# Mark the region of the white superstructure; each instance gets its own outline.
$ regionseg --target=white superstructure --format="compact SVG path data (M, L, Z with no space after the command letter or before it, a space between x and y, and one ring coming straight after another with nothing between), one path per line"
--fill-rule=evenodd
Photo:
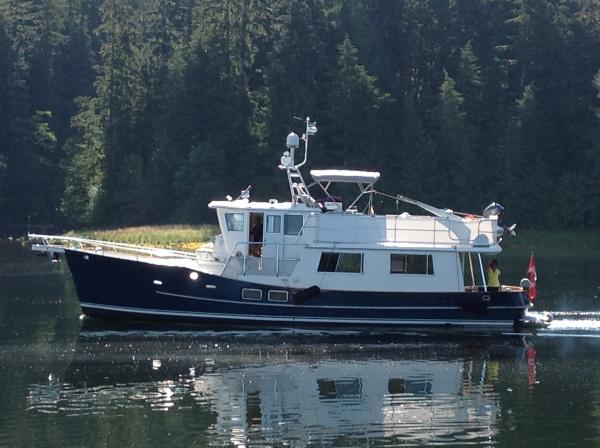
M308 136L317 132L316 124L307 117L303 163L295 164L295 152L299 146L299 137L292 132L287 139L287 149L281 158L280 168L287 173L291 197L290 202L251 202L247 190L236 200L212 201L208 206L216 210L221 232L216 238L209 258L222 263L220 274L226 277L264 284L302 289L315 285L322 289L383 291L462 292L476 285L476 278L486 288L481 255L501 252L499 241L504 229L498 223L497 209L484 216L465 215L437 208L406 197L385 195L375 190L374 185L381 176L376 172L345 170L311 170L312 184L306 185L299 168L307 162ZM413 215L406 213L395 215L376 215L373 208L373 198L376 194L421 207L428 215ZM330 192L335 183L357 184L359 195L344 206L344 201ZM310 192L310 188L318 188L323 197L316 200Z

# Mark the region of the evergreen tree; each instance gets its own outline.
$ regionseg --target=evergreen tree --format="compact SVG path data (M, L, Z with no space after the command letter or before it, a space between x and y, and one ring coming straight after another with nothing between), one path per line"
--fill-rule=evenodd
M78 132L76 136L70 138L65 145L66 156L63 162L63 168L66 174L65 187L60 209L70 222L75 225L89 225L99 221L98 212L98 202L102 196L103 180L106 172L104 166L105 150L103 129L104 123L104 118L100 110L99 102L96 98L81 97L76 100L80 112L73 119L73 126Z
M7 173L8 164L8 159L10 155L9 148L11 144L11 130L12 112L11 77L14 64L14 56L11 43L5 29L4 23L0 21L0 210L3 210L3 203L6 199L8 194L8 189L5 181Z
M132 194L130 186L121 184L131 173L129 164L125 162L128 156L134 154L141 156L135 141L134 127L136 116L136 102L140 97L139 80L137 76L139 23L139 16L127 0L105 0L100 7L103 22L97 31L103 36L103 44L100 52L102 63L102 72L96 82L96 89L103 120L103 169L101 194L97 200L98 214L106 222L121 223L128 219L140 220L141 210L136 209L133 217L125 214L124 210L131 212L135 205L136 194ZM134 175L141 175L140 171L135 171Z
M389 94L382 92L375 86L376 78L368 73L364 67L358 63L357 51L347 35L339 46L338 73L334 81L332 116L334 125L333 136L337 151L331 153L337 164L346 167L359 159L375 168L383 167L386 162L384 145L377 139L381 135L378 131L379 122L378 118L380 109L392 102Z

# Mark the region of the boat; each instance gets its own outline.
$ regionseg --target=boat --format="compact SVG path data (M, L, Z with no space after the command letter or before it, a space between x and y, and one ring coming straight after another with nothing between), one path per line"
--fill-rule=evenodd
M70 269L83 313L90 316L114 318L192 321L210 325L358 327L421 326L510 327L521 321L530 307L527 284L490 289L486 283L484 259L502 251L501 241L515 230L502 224L502 206L494 202L479 215L443 209L400 195L389 195L374 189L381 174L377 172L334 169L311 170L312 183L305 182L301 169L307 163L309 137L317 133L316 123L306 117L302 139L291 131L278 167L287 175L290 197L288 201L252 201L249 186L235 200L230 196L207 204L216 212L221 232L209 246L192 253L72 237L32 234L30 238L41 240L32 250L49 253L54 262L63 252ZM377 214L374 209L376 196L417 209L420 213ZM358 193L349 202L336 194L340 184L345 193L352 185ZM297 164L296 157L302 153L304 158Z

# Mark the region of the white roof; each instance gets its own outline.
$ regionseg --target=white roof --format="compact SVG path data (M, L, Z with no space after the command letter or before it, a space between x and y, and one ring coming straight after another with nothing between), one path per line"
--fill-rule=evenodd
M259 202L249 201L245 199L240 200L226 201L211 201L208 205L209 208L215 209L219 208L230 209L257 210L294 210L298 211L309 210L305 204L293 204L290 202ZM315 210L313 207L311 211Z
M359 183L371 184L377 181L380 176L380 172L373 172L350 170L327 169L329 170L311 170L310 173L313 178L316 182L336 182Z

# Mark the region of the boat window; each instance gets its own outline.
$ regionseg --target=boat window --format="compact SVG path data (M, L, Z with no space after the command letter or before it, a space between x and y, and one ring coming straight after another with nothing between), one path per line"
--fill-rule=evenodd
M266 230L267 233L280 233L281 229L281 217L277 215L267 215Z
M362 393L362 380L359 378L353 378L335 379L323 378L321 379L317 379L319 398L324 399L341 398L360 397Z
M242 291L242 299L251 300L261 300L262 298L262 290L258 289L248 288L243 288Z
M287 291L279 290L269 290L268 293L268 299L269 301L280 302L287 302L288 300L288 293Z
M319 261L318 272L336 272L359 273L363 272L363 257L361 253L345 253L323 252Z
M241 213L225 213L227 228L230 231L243 231L244 221L244 215Z
M395 274L413 274L434 275L434 268L432 259L432 255L396 254L390 254L390 273Z
M296 235L301 234L301 230L303 225L303 215L285 215L284 220L284 235Z

